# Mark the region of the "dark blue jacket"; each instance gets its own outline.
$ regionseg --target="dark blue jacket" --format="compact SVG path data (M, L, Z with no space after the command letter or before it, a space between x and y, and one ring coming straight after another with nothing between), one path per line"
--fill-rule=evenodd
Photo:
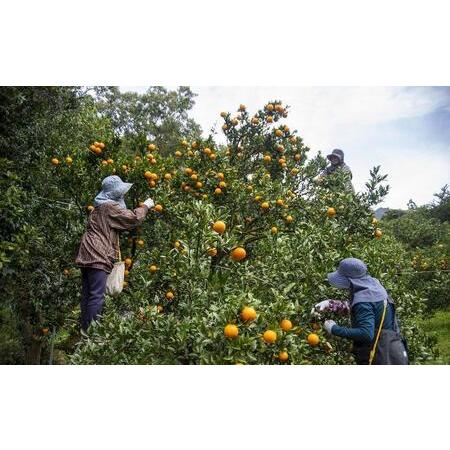
M331 330L333 335L353 340L356 343L370 345L374 340L380 324L383 312L384 301L378 302L361 302L356 304L351 307L351 328L343 327L338 325L334 325ZM388 302L387 306L383 329L394 329L394 319L395 315L392 304Z

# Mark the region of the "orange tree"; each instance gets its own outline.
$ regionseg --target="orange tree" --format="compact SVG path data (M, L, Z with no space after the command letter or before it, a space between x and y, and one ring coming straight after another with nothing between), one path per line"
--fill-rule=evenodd
M196 135L198 128L186 115L192 104L193 94L185 87L172 92L161 88L152 88L142 95L122 94L115 88L41 87L1 87L0 92L0 183L2 194L0 201L1 219L0 262L0 362L37 364L48 359L51 341L68 346L67 339L77 340L79 336L71 331L77 329L80 275L73 265L76 247L83 232L89 208L105 174L121 169L114 158L138 164L134 150L139 143L155 136L169 148L178 143L182 135ZM117 116L123 124L140 124L127 129L118 127ZM136 107L144 100L151 103L144 108Z
M366 192L356 195L345 191L342 174L318 184L312 181L325 163L323 156L307 159L308 149L297 132L287 125L288 108L274 100L251 116L243 104L235 114L221 113L227 145L217 145L212 137L205 140L180 139L178 146L170 151L154 141L133 140L133 152L126 152L124 140L106 144L105 156L97 155L99 171L95 176L115 173L134 185L130 200L135 206L149 195L155 199L156 205L145 222L135 232L123 235L121 245L127 268L124 292L116 299L108 298L103 318L91 327L87 336L83 337L71 359L72 363L237 364L323 364L352 362L347 342L327 337L319 324L311 320L310 311L313 304L327 297L342 298L343 292L332 290L324 281L326 273L334 269L342 257L355 256L365 260L373 274L381 279L396 300L406 335L410 338L412 359L418 361L427 357L427 341L417 328L416 319L421 313L423 300L408 289L401 277L401 269L407 262L400 247L393 238L384 236L373 219L371 207L380 201L387 192L377 168L372 171ZM84 158L93 158L87 151Z

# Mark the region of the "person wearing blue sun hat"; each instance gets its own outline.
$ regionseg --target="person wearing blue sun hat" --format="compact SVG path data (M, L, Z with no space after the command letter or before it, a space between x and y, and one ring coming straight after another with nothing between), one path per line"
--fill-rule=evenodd
M103 179L100 191L94 200L94 208L89 216L86 231L83 235L77 253L75 262L81 270L82 276L81 323L82 330L87 330L91 322L96 319L103 309L107 278L120 254L119 243L119 232L135 228L143 221L154 204L152 198L147 198L142 205L133 210L127 209L125 201L125 196L132 186L132 183L123 182L119 176L112 175Z
M407 355L404 341L401 337L393 302L386 290L378 280L370 275L364 262L356 258L346 258L341 261L336 271L328 273L327 277L330 284L334 287L348 290L350 294L350 301L347 307L350 311L351 321L351 327L344 327L339 325L333 320L326 320L323 325L328 334L353 341L353 351L357 364L407 364ZM333 305L338 301L332 300L325 300L315 305L313 310L321 312L333 310Z

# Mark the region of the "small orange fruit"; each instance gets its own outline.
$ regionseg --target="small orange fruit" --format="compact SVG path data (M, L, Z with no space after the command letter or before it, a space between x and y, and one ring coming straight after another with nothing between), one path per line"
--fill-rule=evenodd
M284 202L282 199L278 199L277 198L276 203L278 206L283 206Z
M195 185L195 186L197 189L201 189L203 187L203 183L199 181L197 181Z
M246 307L243 308L241 312L241 316L242 320L247 321L251 321L256 319L257 315L257 314L254 308L246 306Z
M261 208L264 210L268 210L270 207L270 206L269 202L264 202L261 204Z
M227 112L221 112L220 115L222 118L226 118L228 114Z
M208 248L207 252L209 256L214 257L217 255L217 249L215 247L212 247Z
M177 248L177 249L181 247L181 245L180 240L179 242L178 240L174 242L174 247Z
M130 267L132 263L132 259L128 257L128 259L127 257L124 261L126 267Z
M266 343L275 343L277 339L277 334L275 331L271 330L266 330L263 335L263 338Z
M271 158L272 159L270 155L265 155L263 158L264 162L268 163L271 162Z
M254 116L251 120L251 123L254 125L258 125L259 123L259 118L255 117Z
M190 168L186 168L185 170L185 174L189 176L193 173L193 170Z
M298 153L294 155L294 158L296 161L300 161L301 159L301 154Z
M273 234L277 234L278 232L278 228L276 226L272 226L274 227L271 227L271 233Z
M383 234L381 230L377 228L374 233L375 237L377 238L381 238L382 234Z
M49 328L42 328L42 330L41 330L43 335L45 335L45 336L49 334Z
M203 153L207 155L210 155L212 153L211 149L207 148L204 148Z
M331 218L335 217L336 213L336 209L332 207L329 207L327 210L327 216Z
M242 112L246 110L246 106L244 104L240 104L239 108L239 112L240 111Z
M273 123L273 116L267 116L266 119L267 122L269 123Z
M276 137L281 137L283 136L283 132L279 129L276 129L275 132Z
M216 221L213 225L212 227L214 231L218 233L219 234L223 234L226 229L226 224L222 221Z
M152 179L152 172L148 171L145 171L144 176L147 179Z
M269 111L273 111L274 109L274 105L270 103L266 105L266 109Z
M320 340L319 336L318 335L314 333L310 333L307 337L307 341L309 345L313 346L317 346L319 344Z
M289 216L286 216L285 221L289 224L293 222L294 220L294 219L291 215L287 215Z
M69 156L68 155L65 159L66 164L70 166L73 162L73 159Z
M156 150L156 145L154 144L149 144L147 148L148 148L149 152L150 150L151 152Z
M231 251L230 255L231 259L235 261L239 261L243 260L246 256L246 250L242 247L236 247Z
M214 192L215 195L220 195L222 194L222 190L220 188L216 188Z
M153 209L157 212L160 213L163 211L163 206L160 204L156 204L158 205L155 205Z
M170 181L172 178L172 174L170 173L165 173L164 178L166 181Z
M165 296L167 300L172 300L174 297L174 293L171 291L167 291L169 292L166 292Z
M284 362L288 360L289 358L288 352L284 351L281 351L278 356L278 359L282 362Z
M239 330L237 326L233 324L227 324L224 329L224 333L227 338L235 338L238 336L239 332Z
M55 166L59 165L59 160L56 158L52 158L51 161L51 163Z
M88 211L91 212L95 209L93 205L88 205L87 208Z
M220 180L224 180L224 174L222 172L218 172L216 175L216 177Z
M177 150L175 153L176 158L177 157L181 157L182 156L182 152Z
M141 247L143 247L145 243L144 240L141 239L137 241L137 245Z
M283 319L280 323L280 326L282 330L286 332L292 329L293 326L291 321L287 319Z
M149 269L150 273L156 273L158 269L159 268L155 265L153 264L149 266Z

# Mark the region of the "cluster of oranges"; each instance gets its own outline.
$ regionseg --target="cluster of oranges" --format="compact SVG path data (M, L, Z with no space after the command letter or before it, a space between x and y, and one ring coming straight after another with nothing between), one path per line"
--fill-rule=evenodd
M102 142L98 142L96 141L89 146L90 151L91 151L97 155L100 155L104 149L105 148L105 144Z
M71 166L73 162L73 160L71 156L67 156L64 160L68 166ZM54 156L51 160L51 164L55 166L58 166L60 163L59 159L55 157Z
M252 306L244 306L240 312L240 316L245 325L257 319L257 312ZM228 323L224 329L224 336L230 339L234 339L238 337L239 333L239 326L233 323ZM278 333L274 330L268 329L264 331L261 337L266 344L274 344L278 339ZM281 330L286 333L290 332L294 328L290 319L285 318L280 321L279 325ZM307 341L309 345L315 347L320 343L320 337L315 333L310 333L307 337ZM278 355L278 359L283 362L287 361L289 359L289 355L286 350L282 350Z
M242 260L246 258L247 254L246 249L240 246L236 246L230 251L229 255L232 260L237 262ZM226 226L225 222L219 220L213 223L212 228L215 232L221 235L226 231ZM207 251L208 255L212 257L216 256L218 252L216 247L210 247Z

